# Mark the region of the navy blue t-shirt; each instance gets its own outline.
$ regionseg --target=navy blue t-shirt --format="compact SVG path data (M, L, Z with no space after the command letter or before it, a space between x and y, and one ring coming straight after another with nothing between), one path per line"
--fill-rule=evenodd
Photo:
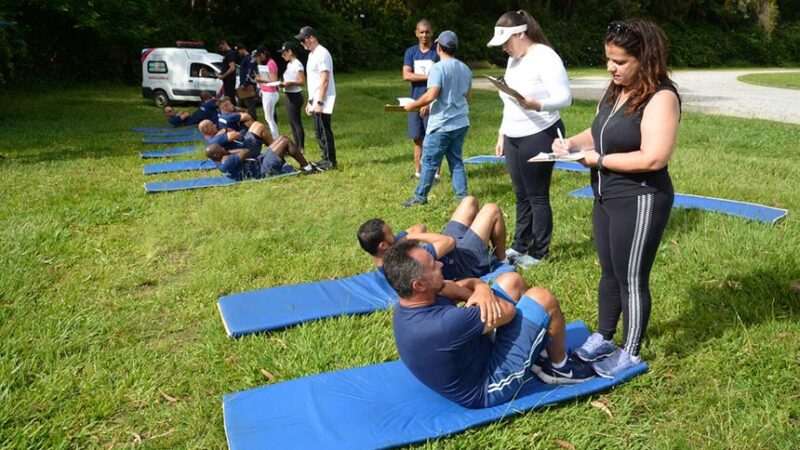
M178 126L182 126L187 124L187 121L186 121L182 119L181 118L179 114L174 114L176 115L171 116L168 118L168 122L172 125L178 127Z
M439 61L439 57L436 52L435 45L428 52L422 52L418 45L410 46L405 52L403 65L411 67L414 73L422 75L426 75L434 63ZM411 94L412 99L417 99L423 95L427 90L427 81L411 82Z
M203 120L209 120L216 124L218 121L218 111L216 99L211 99L201 103L200 107L191 115L189 119L189 123L193 124L197 124Z
M242 129L244 125L241 121L241 113L220 113L218 117L218 125L220 129L227 128L231 130L238 131L247 131Z
M220 133L211 138L206 139L207 144L217 144L227 150L237 149L240 148L244 148L244 144L241 139L237 140L229 141L227 133Z
M480 319L480 309L476 307L458 307L451 301L443 297L437 297L434 304L429 306L410 308L397 305L394 311L393 325L396 345L401 359L415 377L428 387L448 399L466 407L475 408L484 407L487 378L486 367L491 349L489 334L483 335L484 324Z

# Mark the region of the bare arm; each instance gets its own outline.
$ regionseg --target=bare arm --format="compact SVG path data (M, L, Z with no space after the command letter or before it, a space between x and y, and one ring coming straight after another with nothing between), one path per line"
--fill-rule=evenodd
M235 72L235 63L231 61L230 63L229 61L228 69L224 72L218 75L217 78L222 79Z
M405 106L405 110L410 112L419 108L423 106L426 106L433 102L438 96L441 89L440 87L429 87L425 93L418 99Z
M632 173L657 171L666 166L673 152L677 138L680 116L680 108L677 96L672 91L662 90L655 94L644 110L641 125L641 148L637 151L605 155L603 159L603 167L612 171ZM596 166L599 156L592 151L593 155L587 155L587 162Z
M412 67L404 65L402 73L404 81L414 82L418 82L427 81L428 77L429 76L425 75L415 74Z
M456 243L454 238L442 234L434 233L409 233L406 238L410 240L417 240L429 243L434 247L437 257L439 258L453 251Z
M478 279L474 279L459 280L455 284L472 293L466 301L466 307L477 306L481 309L481 320L485 324L483 332L485 334L490 332L496 328L507 324L512 320L516 313L516 308L512 303L496 297L489 286L484 282Z
M472 95L472 88L470 87L466 94L466 99L467 103L471 103Z

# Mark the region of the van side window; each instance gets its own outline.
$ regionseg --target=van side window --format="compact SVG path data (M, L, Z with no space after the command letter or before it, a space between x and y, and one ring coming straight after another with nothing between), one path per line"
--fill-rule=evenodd
M167 65L165 61L148 61L147 65L147 69L148 73L152 73L161 74L167 73L168 71Z
M215 71L209 66L205 64L199 63L192 63L190 67L190 77L213 78L216 76Z

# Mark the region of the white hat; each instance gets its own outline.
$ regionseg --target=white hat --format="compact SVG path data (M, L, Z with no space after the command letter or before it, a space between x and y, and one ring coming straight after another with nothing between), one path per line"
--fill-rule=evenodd
M487 47L500 46L506 42L512 35L523 32L528 30L527 24L517 26L513 27L494 27L494 37L488 42Z

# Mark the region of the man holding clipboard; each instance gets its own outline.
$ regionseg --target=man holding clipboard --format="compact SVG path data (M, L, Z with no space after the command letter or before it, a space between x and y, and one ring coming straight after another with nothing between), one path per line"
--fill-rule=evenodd
M423 19L416 24L415 34L419 43L408 48L405 52L403 66L403 79L411 83L410 97L414 100L419 99L427 90L428 73L435 62L439 62L439 57L433 45L432 28L429 20ZM424 106L418 111L408 112L408 137L413 140L414 148L413 156L414 160L415 178L420 178L422 147L427 127L429 106Z

